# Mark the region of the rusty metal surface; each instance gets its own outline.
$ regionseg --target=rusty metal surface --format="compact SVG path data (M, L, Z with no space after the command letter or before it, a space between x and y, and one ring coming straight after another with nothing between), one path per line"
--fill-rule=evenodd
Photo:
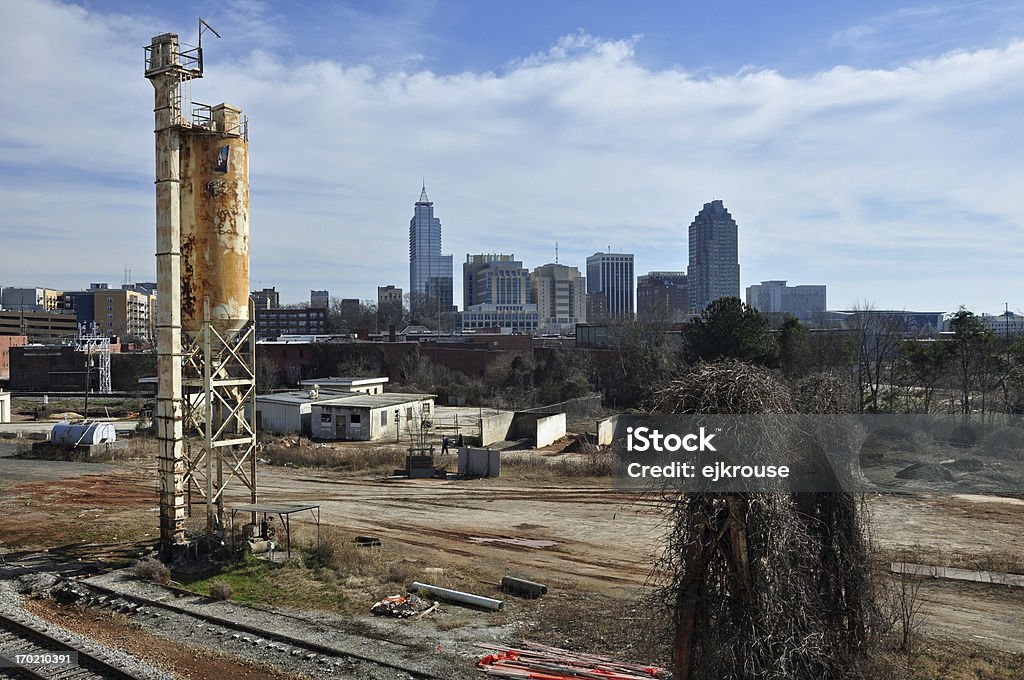
M181 173L181 305L183 329L194 338L202 327L204 298L209 298L211 319L215 328L222 333L233 333L243 328L249 318L249 294L248 143L240 136L201 129L182 130Z

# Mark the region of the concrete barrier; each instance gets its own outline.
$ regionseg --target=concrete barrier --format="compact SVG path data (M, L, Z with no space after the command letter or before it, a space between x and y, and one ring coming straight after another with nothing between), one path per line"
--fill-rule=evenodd
M618 422L619 416L615 415L597 421L596 427L597 431L596 442L597 446L608 446L613 443Z
M535 447L541 448L549 445L566 435L566 413L559 413L541 417L536 420L535 441Z
M484 447L491 445L491 444L509 439L509 432L515 416L514 412L500 412L496 414L481 417L481 426L480 445Z
M476 477L498 477L500 473L500 452L486 449L464 447L458 450L458 474Z

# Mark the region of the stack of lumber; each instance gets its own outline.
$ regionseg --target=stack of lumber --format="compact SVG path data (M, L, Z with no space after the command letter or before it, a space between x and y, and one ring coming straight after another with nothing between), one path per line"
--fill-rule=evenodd
M517 680L562 680L566 679L621 680L646 680L669 677L667 671L657 667L619 662L607 657L581 653L534 643L523 643L522 649L482 643L477 646L490 652L478 662L478 668L488 676Z

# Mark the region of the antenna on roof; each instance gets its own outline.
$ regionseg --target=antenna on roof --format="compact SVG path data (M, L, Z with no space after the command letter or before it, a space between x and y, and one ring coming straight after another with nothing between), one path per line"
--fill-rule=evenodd
M555 262L557 265L558 261L558 243L556 240L555 247Z
M219 39L223 37L206 22L199 16L199 31L198 46L201 50L202 46L202 37L204 30L204 28L215 35Z

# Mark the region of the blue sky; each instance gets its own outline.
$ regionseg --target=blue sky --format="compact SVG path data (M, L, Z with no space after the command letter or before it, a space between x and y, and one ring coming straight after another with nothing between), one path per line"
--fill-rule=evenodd
M879 306L954 311L960 304L988 313L1024 307L1017 264L1024 255L1020 115L1024 102L1024 5L1009 2L857 3L484 2L264 3L248 0L216 3L36 2L14 0L0 10L0 285L86 286L90 281L120 282L126 265L138 280L153 279L152 92L142 73L142 48L153 34L171 31L193 39L200 14L225 37L206 39L206 77L193 86L196 101L240 104L251 118L252 287L276 285L290 302L305 299L310 288L328 288L334 296L371 298L378 283L408 287L407 229L423 175L458 269L467 252L513 252L531 268L552 260L557 239L562 262L582 267L586 256L607 247L635 252L637 272L686 268L686 227L705 201L721 197L739 223L742 285L770 279L829 284L829 307L842 308L864 300Z

